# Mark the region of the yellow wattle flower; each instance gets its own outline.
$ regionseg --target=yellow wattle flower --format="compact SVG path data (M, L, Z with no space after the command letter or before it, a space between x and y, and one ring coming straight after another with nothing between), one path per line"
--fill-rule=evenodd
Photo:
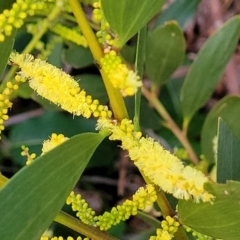
M82 46L86 48L88 47L87 41L86 40L84 36L80 34L80 32L75 29L69 28L63 25L58 23L59 24L54 25L51 29L51 31L58 35L62 37L62 38L75 43L78 45Z
M33 55L27 54L21 54L14 52L10 54L10 62L18 66L21 70L16 77L29 80L29 86L34 90L41 96L47 99L55 104L59 106L63 109L73 114L79 116L81 115L88 119L92 115L95 117L111 117L112 113L107 106L100 105L98 100L95 100L83 90L82 91L77 81L74 80L71 76L59 69L48 63L44 61L39 59L34 59Z
M132 122L126 119L122 120L120 124L111 121L107 119L98 119L97 129L100 130L106 128L111 132L110 139L113 140L122 140L122 148L128 151L130 159L134 161L134 163L144 174L147 177L155 184L161 187L162 190L173 195L175 198L188 200L193 199L197 202L201 201L206 202L210 202L215 198L204 189L204 185L209 179L201 172L189 166L185 167L181 161L175 156L165 149L157 142L154 139L142 137L140 132L135 132Z

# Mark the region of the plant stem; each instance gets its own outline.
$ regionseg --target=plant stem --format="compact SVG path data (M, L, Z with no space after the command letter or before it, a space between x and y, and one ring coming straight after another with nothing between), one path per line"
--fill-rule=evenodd
M157 203L161 210L164 218L166 218L166 216L170 216L172 217L176 215L175 211L172 208L166 197L164 192L161 189L159 192L158 190L157 199Z
M188 154L191 161L196 165L200 164L199 163L198 157L192 147L184 133L181 130L174 121L164 107L157 97L158 96L154 93L152 93L149 91L144 87L142 87L142 93L147 100L151 103L158 113L162 116L165 121L165 122L164 126L171 130L178 139L182 144L186 150Z
M159 188L156 186L155 185L155 190L157 194L157 203L165 219L166 216L175 216L176 214L174 210L172 208L166 197L164 192L161 189L159 192ZM146 175L139 169L139 170L141 174L144 179L144 181L148 184L152 184L152 183Z
M146 36L147 28L145 25L138 33L137 45L136 54L135 66L135 70L140 78L141 79L143 78L143 74L145 57ZM135 95L135 99L134 120L134 125L135 131L139 131L140 129L140 122L139 124L140 118L140 114L141 96L141 89L139 88L136 93Z
M90 49L96 62L100 62L100 60L104 55L100 45L99 44L97 39L86 18L83 10L80 3L76 0L68 0L70 6L80 28L82 32L88 43ZM102 76L108 95L110 102L114 115L114 116L117 120L121 120L125 118L128 118L128 114L127 111L123 98L118 90L113 88L113 87L108 77L102 69L100 69L100 72Z
M114 237L109 235L107 232L101 231L97 228L92 226L87 225L83 223L77 219L66 213L62 211L55 217L54 221L59 223L71 229L88 237L95 240L116 240L118 239Z
M38 42L46 32L53 23L54 21L59 15L62 10L63 4L57 4L63 2L58 0L55 6L50 13L47 18L46 18L41 22L41 26L38 31L34 34L32 39L31 40L25 48L22 53L24 54L29 53L32 51ZM17 67L12 67L11 69L6 76L3 81L3 83L5 83L12 80L13 77L17 69ZM1 85L1 91L3 87L4 89L4 84Z

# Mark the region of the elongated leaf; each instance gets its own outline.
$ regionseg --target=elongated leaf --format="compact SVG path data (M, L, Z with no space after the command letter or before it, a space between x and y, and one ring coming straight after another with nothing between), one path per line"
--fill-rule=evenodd
M163 24L167 21L172 20L176 20L181 27L182 28L184 28L185 23L190 20L194 15L197 10L198 4L199 4L201 0L190 0L192 1L186 0L178 0L180 1L175 1L165 10L160 14L156 21L154 25L154 27L156 27Z
M104 138L104 134L86 133L75 136L61 145L37 159L31 164L25 167L21 170L11 179L7 183L0 191L0 212L2 217L0 219L0 239L24 240L28 239L35 240L39 240L43 233L53 220L60 210L70 192L73 188L86 166L93 153L99 144Z
M217 162L217 182L220 183L225 183L227 179L228 180L234 180L239 181L240 179L240 153L239 149L240 145L240 138L235 136L234 134L227 124L221 119L219 119L218 134L218 141Z
M218 184L210 183L206 185L206 189L213 194L216 198L213 204L207 203L195 203L191 201L180 201L178 205L178 213L181 223L188 226L196 231L201 233L218 239L231 240L239 240L240 232L240 210L239 206L240 198L240 183L238 182L230 181L225 184Z
M148 22L156 13L160 11L161 8L165 2L165 0L147 0L149 1L141 0L118 0L117 2L112 0L102 0L101 2L105 17L109 23L111 28L115 34L119 37L119 46L121 47L133 36L144 26L148 23Z
M150 33L147 39L146 56L146 71L151 80L157 85L160 85L167 81L182 61L184 56L185 50L185 43L184 39L183 34L177 22L173 21L168 21L164 26L156 28L155 30Z
M189 71L184 82L181 92L181 102L184 118L185 126L189 123L192 117L198 109L204 105L211 95L216 85L220 79L225 67L230 59L238 41L240 33L240 17L239 15L232 18L228 21L208 39L204 45L199 52L195 60L191 66Z
M240 97L236 96L227 96L218 102L210 112L207 117L204 123L201 134L201 140L202 152L205 156L209 162L214 162L215 157L214 156L214 139L217 135L217 130L218 118L221 117L228 125L232 130L234 133L236 137L240 137L240 127L239 123L240 115Z

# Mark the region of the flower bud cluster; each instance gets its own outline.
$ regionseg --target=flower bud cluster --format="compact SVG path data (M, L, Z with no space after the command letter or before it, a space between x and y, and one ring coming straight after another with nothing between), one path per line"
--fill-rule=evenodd
M87 48L88 46L88 44L85 38L78 30L74 28L72 29L67 27L63 25L58 23L59 24L54 25L51 29L51 31L58 35L64 39L68 40L69 41L73 42L78 45Z
M57 237L53 237L51 238L43 236L40 240L91 240L89 238L85 237L81 238L83 237L80 237L80 236L75 239L74 238L70 236L66 238L61 237L63 236Z
M7 82L5 88L1 94L0 95L0 135L4 128L4 122L9 119L8 114L8 109L12 107L12 103L10 100L13 94L18 88L21 81L21 79L17 77L11 82L12 81Z
M111 46L114 44L114 40L113 35L110 29L109 23L106 20L103 12L101 6L101 2L99 1L93 4L94 9L93 11L93 15L92 17L93 21L100 25L100 29L101 30L97 31L96 35L100 44L105 48L106 47Z
M72 191L66 201L66 204L69 205L71 204L72 210L77 212L76 216L84 223L89 225L96 226L96 224L94 220L95 212L95 211L91 209L88 205L88 203L82 198L80 194L75 195L73 191Z
M77 215L81 221L88 225L97 226L102 230L106 230L110 229L114 225L116 225L122 221L126 220L131 216L137 214L138 210L143 210L157 200L157 195L155 190L153 186L149 184L144 189L143 187L139 188L137 192L133 195L132 200L127 200L123 202L123 204L112 208L110 212L106 212L102 215L98 216L95 216L95 212L89 207L86 201L82 199L80 195L76 195L72 191L66 201L67 204L72 206L73 211L77 211Z
M41 96L49 100L59 106L63 109L73 114L78 116L82 115L86 118L93 116L99 118L108 118L112 116L112 112L108 108L107 106L100 105L98 100L94 99L83 90L82 91L77 81L63 71L44 61L39 59L34 59L33 55L27 54L19 54L15 52L10 55L10 61L15 64L18 65L21 70L18 74L19 77L25 79L29 79L29 86L34 90Z
M131 96L135 94L137 92L138 88L142 86L142 84L139 77L134 71L128 68L126 64L123 63L121 58L117 55L116 51L112 50L110 51L104 55L104 57L100 59L100 65L103 71L106 73L114 88L116 88L120 89L122 95L125 96Z
M212 240L213 238L209 236L205 235L195 231L189 227L184 227L187 232L191 232L193 237L197 240Z
M167 215L166 220L164 220L161 222L161 226L163 230L167 231L171 234L173 235L176 231L177 233L178 228L180 225L178 221L175 221L177 220L169 216L168 217Z
M179 222L178 222L173 218L169 216L167 216L166 219L161 222L161 227L163 228L158 228L156 232L157 234L156 236L152 236L148 239L151 240L162 240L169 239L169 240L173 238L175 233L177 232L179 226L180 226Z
M105 212L103 215L94 217L94 218L96 222L97 226L99 226L100 230L106 230L110 229L113 225L116 225L122 221L128 220L130 216L135 215L137 214L138 210L143 210L157 200L157 195L155 190L153 186L151 185L147 185L146 188L141 187L133 196L133 200L127 200L123 202L123 204L112 208L110 212Z
M5 36L9 36L11 35L14 28L21 28L24 23L25 18L28 16L32 16L34 15L36 10L41 10L45 4L40 1L32 0L18 0L11 6L13 7L9 10L5 9L0 15L0 42L2 42L5 40Z
M27 165L31 164L36 157L36 153L34 153L30 154L29 152L29 148L23 145L24 146L21 146L22 149L21 156L27 156L27 158L26 165Z

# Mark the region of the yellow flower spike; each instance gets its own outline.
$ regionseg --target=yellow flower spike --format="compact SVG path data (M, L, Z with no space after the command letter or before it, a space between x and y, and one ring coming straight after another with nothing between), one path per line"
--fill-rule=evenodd
M76 29L71 29L61 24L57 24L50 30L53 32L61 37L63 37L62 38L75 43L76 44L80 46L82 46L86 48L88 47L88 44L84 36Z
M164 191L171 194L178 199L194 199L195 202L203 201L204 202L213 202L214 196L210 194L204 189L204 185L209 179L201 172L189 166L185 167L181 161L175 156L165 149L157 142L154 139L150 138L141 137L141 133L132 131L128 133L127 129L131 130L132 122L126 119L122 120L120 124L114 123L107 119L99 119L96 128L97 130L108 129L111 133L109 140L118 140L122 141L122 148L128 151L130 159L134 161L135 164L144 174L153 183L160 187Z
M102 215L94 218L96 222L97 226L99 226L100 230L107 230L113 226L114 225L116 225L121 221L127 220L131 215L136 215L138 210L144 210L146 206L150 204L149 201L152 200L151 204L152 203L157 200L157 196L155 190L153 190L153 186L147 184L146 188L141 187L133 196L133 200L128 200L124 201L122 205L118 205L117 207L112 208L111 212L106 212Z
M66 201L67 206L68 205L71 205L72 209L72 210L77 212L76 216L84 223L89 225L96 226L96 224L94 220L95 212L95 211L90 208L85 200L83 199L82 198L80 194L75 195L73 191L72 191Z
M21 78L24 81L29 78L29 86L33 89L40 95L45 98L59 106L63 109L75 115L79 116L81 115L88 118L93 114L93 116L97 117L101 116L101 112L104 111L108 112L108 106L99 105L99 102L96 100L92 100L91 96L86 94L85 90L81 90L77 82L69 75L57 68L52 65L45 62L39 59L34 59L32 55L28 54L20 54L13 52L10 56L10 61L15 64L18 65L21 70L16 78L17 79ZM92 110L92 103L97 105L97 110Z

